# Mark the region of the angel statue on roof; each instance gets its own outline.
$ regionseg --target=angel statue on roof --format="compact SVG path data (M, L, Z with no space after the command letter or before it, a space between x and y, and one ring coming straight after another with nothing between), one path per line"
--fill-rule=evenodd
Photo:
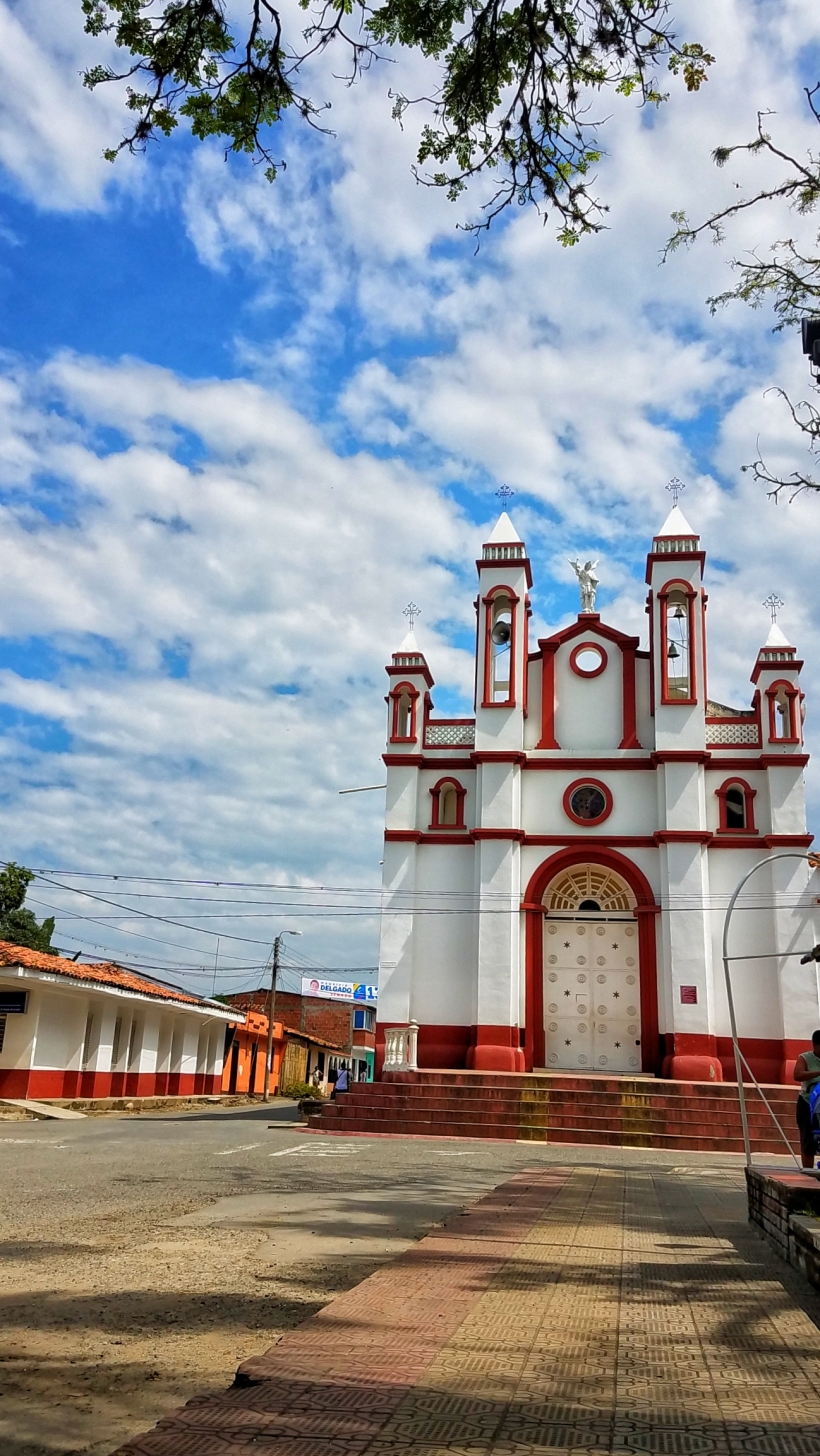
M573 568L578 579L581 593L581 613L591 613L595 611L595 599L599 580L596 574L598 562L589 560L582 566L577 558L568 562Z

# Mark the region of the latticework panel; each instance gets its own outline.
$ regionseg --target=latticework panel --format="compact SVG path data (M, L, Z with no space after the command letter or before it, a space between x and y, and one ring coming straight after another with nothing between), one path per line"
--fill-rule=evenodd
M735 721L713 722L706 721L706 743L710 745L727 744L743 744L759 746L759 734L757 721L736 720Z
M425 736L425 746L433 747L466 746L473 747L475 740L475 723L455 724L438 724L432 723L427 725Z
M595 900L603 911L628 911L634 909L636 902L634 895L624 880L614 872L595 864L583 864L566 871L550 884L545 894L543 903L549 911L576 911L584 900Z

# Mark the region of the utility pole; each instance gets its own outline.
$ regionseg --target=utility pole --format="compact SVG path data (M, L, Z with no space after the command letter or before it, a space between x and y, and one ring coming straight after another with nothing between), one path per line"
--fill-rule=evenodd
M275 937L271 961L271 981L269 1007L269 1021L267 1043L266 1070L263 1099L267 1103L270 1099L270 1084L273 1068L273 1055L274 1021L276 989L282 934L280 933Z
M263 1099L267 1103L270 1099L270 1082L273 1070L273 1047L275 1003L281 943L285 935L301 935L301 931L290 930L279 933L276 937L273 946L271 961L271 980L269 1006L269 1024L268 1029L265 1079Z

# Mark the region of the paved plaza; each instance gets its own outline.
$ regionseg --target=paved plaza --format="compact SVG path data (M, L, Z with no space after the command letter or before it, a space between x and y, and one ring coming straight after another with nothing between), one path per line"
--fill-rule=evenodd
M815 1456L820 1446L820 1297L807 1290L745 1223L742 1189L735 1170L561 1165L520 1172L280 1340L270 1351L241 1365L234 1388L194 1401L122 1447L121 1456L360 1456L440 1456L533 1456L537 1453L744 1453L748 1456Z

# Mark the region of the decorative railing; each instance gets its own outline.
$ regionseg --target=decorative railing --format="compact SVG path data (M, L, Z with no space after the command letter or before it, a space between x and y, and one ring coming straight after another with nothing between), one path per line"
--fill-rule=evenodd
M418 653L405 653L397 652L393 654L393 665L407 668L414 667L425 667L425 659L423 655Z
M737 720L718 722L706 722L706 744L714 746L723 744L759 746L759 731L757 721Z
M472 721L468 723L428 723L425 732L425 747L473 747L475 742L475 725Z
M773 663L782 662L791 662L795 655L795 648L789 646L774 649L768 648L761 649L759 656L760 662L769 662Z
M416 1070L418 1065L417 1049L419 1026L415 1021L406 1026L396 1026L385 1029L385 1053L383 1071L401 1071Z
M503 561L525 559L525 546L522 542L498 545L483 545L483 559Z
M662 537L653 539L653 554L666 554L689 553L697 550L698 537Z

